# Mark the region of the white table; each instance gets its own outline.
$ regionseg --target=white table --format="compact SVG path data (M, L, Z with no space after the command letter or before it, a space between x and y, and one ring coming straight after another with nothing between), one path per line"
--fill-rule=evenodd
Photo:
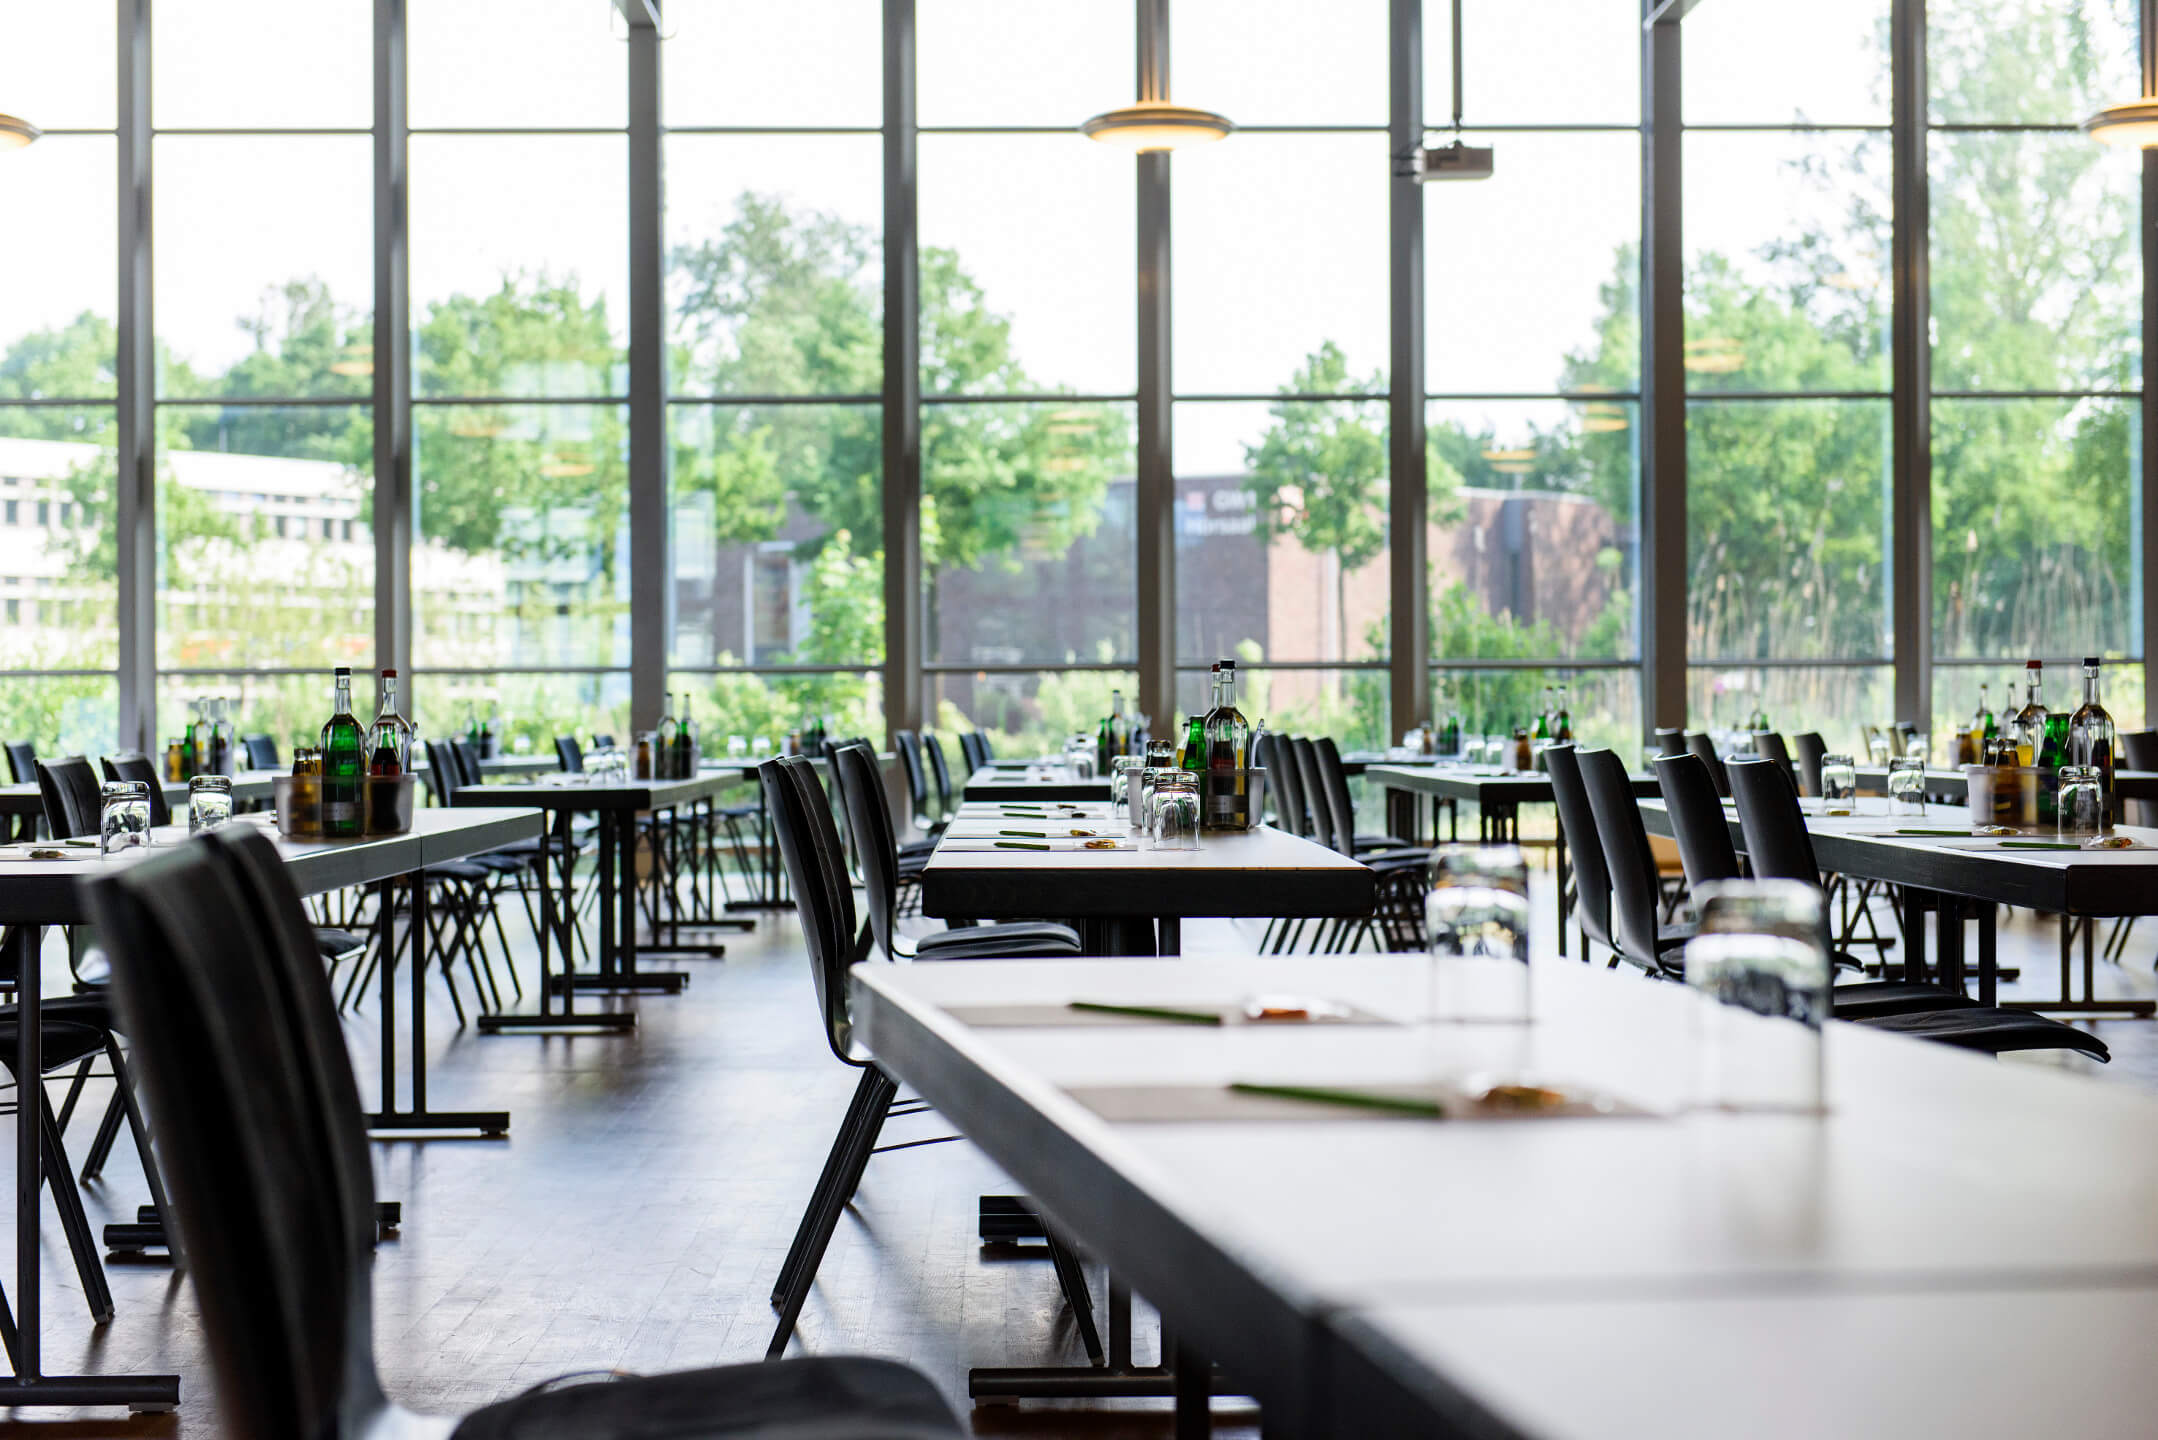
M1599 1087L1654 1108L1682 1105L1692 1087L1691 996L1681 988L1557 962L1537 966L1537 1026L974 1028L944 1012L945 1005L1234 1001L1255 992L1292 990L1401 1016L1421 1007L1421 957L966 963L856 969L856 1022L873 1054L1018 1178L1050 1218L1153 1302L1200 1353L1219 1358L1289 1434L1375 1434L1331 1427L1324 1340L1340 1317L1416 1307L1556 1299L1860 1293L1948 1287L1992 1289L2158 1283L2158 1102L2121 1088L1839 1024L1826 1035L1831 1114L1824 1118L1686 1113L1666 1117L1428 1123L1315 1106L1311 1120L1112 1123L1068 1093L1070 1086L1378 1082L1516 1064L1526 1035L1531 1069L1562 1085ZM1778 1356L1762 1354L1763 1386L1793 1383ZM1663 1389L1673 1414L1683 1411L1691 1386ZM1959 1343L1999 1331L1957 1329Z

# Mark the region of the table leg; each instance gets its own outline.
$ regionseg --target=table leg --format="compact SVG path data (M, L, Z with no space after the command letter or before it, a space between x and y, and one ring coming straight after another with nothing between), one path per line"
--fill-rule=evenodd
M1997 908L1992 902L1980 902L1978 906L1978 1004L1989 1007L1996 1005L1998 977L1996 924Z
M1925 920L1931 898L1930 893L1907 885L1902 892L1903 934L1906 950L1904 961L1904 980L1910 983L1925 983L1927 976L1927 948Z
M396 1109L394 1074L396 1031L393 1004L393 949L385 945L380 968L381 1047L384 1085L379 1110L366 1118L370 1130L377 1138L403 1132L476 1131L490 1137L503 1137L508 1133L510 1118L508 1111L466 1112L433 1112L427 1106L425 1000L428 900L425 873L416 871L402 877L411 892L407 940L410 971L411 1108ZM383 882L383 908L387 914L394 914L395 879Z
M1960 897L1941 894L1936 897L1937 915L1938 980L1942 987L1959 995L1965 992L1963 957L1963 903Z
M1557 890L1555 903L1558 919L1557 952L1562 959L1567 953L1566 930L1570 910L1567 900L1567 885L1569 866L1563 817L1559 815L1555 820L1555 873Z
M550 970L551 939L560 936L566 973L570 970L572 940L565 930L558 932L551 873L554 862L544 845L535 868L539 881L539 924L537 936L540 978L538 1015L499 1013L483 1014L476 1020L481 1033L560 1031L619 1033L634 1029L638 1019L633 1011L607 1011L575 1012L576 985L556 985ZM570 812L559 810L559 848L566 857L570 835ZM564 997L560 1014L552 1012L551 999L556 992Z
M1175 1344L1174 1368L1175 1410L1174 1434L1177 1440L1208 1440L1211 1434L1210 1402L1214 1388L1212 1369L1193 1350L1189 1343L1180 1339Z
M677 993L687 984L688 974L678 971L638 971L636 964L636 903L634 861L635 813L601 809L598 815L599 876L599 974L566 973L554 982L563 987L607 991Z

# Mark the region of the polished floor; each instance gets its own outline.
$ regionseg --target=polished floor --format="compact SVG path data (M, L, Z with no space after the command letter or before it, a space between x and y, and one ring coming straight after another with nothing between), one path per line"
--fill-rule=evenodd
M417 1409L458 1413L567 1371L612 1367L647 1372L759 1358L774 1323L765 1297L854 1080L823 1045L794 920L770 915L723 960L681 961L695 976L684 995L637 1000L640 1029L626 1038L488 1037L457 1029L438 983L430 1010L430 1101L439 1108L509 1108L510 1138L379 1144L378 1191L406 1205L404 1230L380 1249L376 1270L376 1347L387 1388ZM879 1155L834 1242L803 1318L798 1350L889 1354L922 1367L944 1387L980 1435L1166 1436L1169 1416L1152 1401L1109 1407L965 1408L965 1373L971 1365L1079 1362L1082 1356L1047 1263L986 1253L975 1238L975 1197L1011 1187L986 1159L963 1141ZM184 1405L175 1418L23 1412L0 1430L44 1436L219 1436L218 1411L189 1294L162 1263L110 1266L118 1318L94 1334L48 1210L45 1301L47 1370L179 1371ZM2158 1030L2148 1021L2095 1021L2118 1057L2111 1066L2024 1056L2011 1064L2066 1064L2158 1093ZM2057 980L2055 932L2022 915L2004 927L2002 957L2026 970L2014 993L2043 996ZM146 1196L125 1142L88 1201L94 1224L127 1216ZM2153 995L2158 922L2151 922L2120 966L2098 965L2100 993ZM1187 950L1248 949L1256 935L1223 923L1187 926ZM371 1008L347 1026L370 1102L376 1037ZM1256 1434L1256 1413L1226 1400L1216 1407L1219 1434ZM887 1142L946 1134L931 1114L893 1121ZM1548 913L1548 876L1539 875L1538 913Z

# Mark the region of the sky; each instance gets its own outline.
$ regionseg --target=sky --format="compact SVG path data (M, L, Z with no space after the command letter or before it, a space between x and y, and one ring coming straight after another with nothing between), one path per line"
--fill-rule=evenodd
M1354 133L1244 134L1175 157L1174 382L1182 395L1271 393L1322 340L1341 345L1357 377L1382 372L1387 357L1386 0L1175 0L1170 93L1251 126L1374 126ZM1464 118L1498 153L1494 180L1427 188L1428 369L1433 390L1531 392L1554 387L1567 350L1587 347L1617 246L1639 239L1638 134L1505 132L1505 125L1639 123L1636 0L1465 0ZM1134 385L1134 161L1073 134L928 134L920 137L921 241L954 248L1012 328L1021 362L1040 383L1114 394ZM274 283L313 274L358 311L371 289L370 141L365 135L251 136L167 134L155 141L155 289L159 335L201 371L226 366L252 343L236 324ZM626 146L619 134L531 136L415 134L411 146L414 303L493 288L505 270L544 268L606 295L618 330L626 311ZM160 128L365 127L370 112L370 0L157 0L153 115ZM607 0L411 0L410 109L414 128L621 127L627 112L622 26ZM878 0L670 0L664 93L668 126L876 126L880 68ZM920 0L918 108L923 126L1071 126L1134 95L1131 0ZM1685 23L1687 117L1694 123L1886 123L1885 55L1876 38L1889 0L1812 0L1802 26L1760 0L1705 0ZM88 309L112 313L114 148L110 137L55 135L0 162L0 344ZM744 188L877 227L882 213L876 135L756 136L676 133L666 142L670 245L716 232ZM1688 247L1745 256L1802 222L1840 217L1847 197L1794 184L1791 161L1848 152L1857 138L1694 134L1687 139ZM110 127L113 116L112 4L0 0L0 109L54 129ZM1263 405L1191 402L1177 408L1177 465L1193 474L1234 470L1266 421ZM1426 115L1449 125L1451 40L1443 0L1426 0ZM1491 405L1478 412L1515 427L1540 407Z

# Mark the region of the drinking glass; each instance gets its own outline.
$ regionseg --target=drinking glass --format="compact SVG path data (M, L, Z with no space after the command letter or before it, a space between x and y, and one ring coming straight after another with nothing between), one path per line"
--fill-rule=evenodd
M100 855L109 855L118 850L151 844L150 796L147 783L140 781L108 781L101 786Z
M1097 754L1095 742L1084 736L1076 735L1066 743L1066 761L1075 779L1085 781L1095 779Z
M1926 765L1923 759L1905 756L1891 759L1888 766L1887 783L1890 814L1898 816L1923 816L1925 812L1926 778Z
M1196 850L1200 848L1201 802L1197 776L1191 772L1172 769L1148 772L1152 776L1148 807L1148 830L1154 850Z
M1128 821L1138 815L1130 806L1136 773L1143 767L1143 759L1131 756L1116 756L1111 758L1109 783L1112 814L1122 813Z
M730 759L741 759L747 756L750 752L748 739L741 734L730 734L726 740L726 753Z
M2061 840L2083 840L2100 836L2106 831L2101 771L2097 767L2086 765L2063 765L2058 770L2059 789L2057 799L2058 835Z
M1891 759L1893 747L1889 736L1872 726L1867 726L1865 732L1866 743L1871 762L1875 768L1885 768Z
M1826 942L1826 900L1816 887L1792 880L1736 880L1703 885L1696 892L1701 928L1683 951L1687 981L1698 997L1698 1101L1704 1108L1819 1113L1823 1107L1822 1026L1830 1011L1831 968Z
M1831 816L1848 816L1855 812L1856 770L1852 758L1845 753L1824 754L1821 764L1823 799L1823 814Z
M1516 845L1458 845L1439 846L1431 863L1431 886L1425 906L1429 963L1428 1013L1432 1020L1526 1022L1530 1016L1529 927L1528 876L1522 852Z
M223 775L198 775L189 780L188 824L190 835L219 828L229 821L233 813L232 780Z
M759 735L752 739L750 753L759 757L770 757L773 753L772 743L768 736Z

